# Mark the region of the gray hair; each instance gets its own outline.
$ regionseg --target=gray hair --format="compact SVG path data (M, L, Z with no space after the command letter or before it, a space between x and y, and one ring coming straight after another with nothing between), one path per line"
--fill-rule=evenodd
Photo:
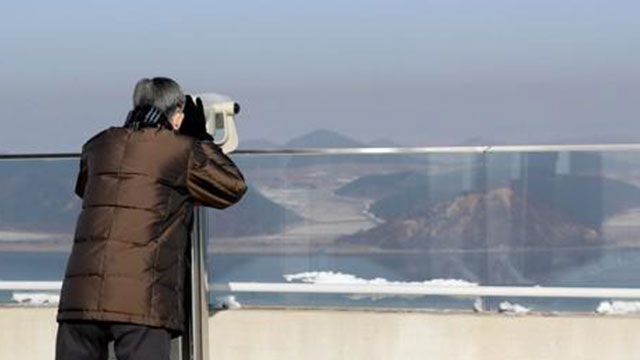
M134 108L144 106L153 106L160 110L169 118L173 115L176 110L182 110L185 103L185 95L177 82L169 78L159 77L153 78L144 78L138 81L135 87L133 98L133 104Z

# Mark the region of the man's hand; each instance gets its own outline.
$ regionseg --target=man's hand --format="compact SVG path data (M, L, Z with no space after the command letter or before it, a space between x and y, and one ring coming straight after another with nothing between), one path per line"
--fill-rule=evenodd
M213 140L213 138L206 130L206 120L204 112L204 108L201 99L197 98L195 104L191 95L187 95L184 110L184 118L179 130L179 133L197 138L201 140Z

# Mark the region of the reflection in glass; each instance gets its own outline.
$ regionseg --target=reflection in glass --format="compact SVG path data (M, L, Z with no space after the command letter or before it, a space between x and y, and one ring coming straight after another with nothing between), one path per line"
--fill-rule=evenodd
M66 261L72 244L75 222L82 203L73 192L78 164L78 160L29 160L11 161L0 161L0 281L61 281L64 276ZM0 303L15 301L14 296L23 292L0 291Z
M554 152L525 153L336 155L238 155L234 158L245 172L251 191L237 206L221 212L213 210L207 215L211 225L210 252L212 282L360 281L378 278L398 282L420 282L436 279L460 280L479 285L638 287L639 283L632 275L640 266L628 258L636 249L640 218L640 176L634 168L634 158L630 153ZM352 306L471 307L472 300L422 298L368 299L343 296L239 294L240 300L251 304ZM593 309L595 300L537 300L515 299L543 309ZM298 280L287 280L286 275L296 275ZM496 307L496 301L487 301L488 307Z

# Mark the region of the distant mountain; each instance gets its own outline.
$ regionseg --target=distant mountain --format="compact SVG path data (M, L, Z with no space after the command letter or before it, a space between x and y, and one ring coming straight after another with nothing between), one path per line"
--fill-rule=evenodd
M602 257L601 245L603 241L598 230L581 223L568 213L548 203L525 196L510 188L502 187L483 193L465 193L451 199L413 210L372 229L345 236L338 240L338 244L364 246L392 250L408 250L429 252L433 255L424 254L425 264L399 263L395 270L416 277L424 270L446 276L462 277L484 282L496 282L502 284L535 284L564 267L577 267ZM567 253L566 249L573 248L590 249L590 251L575 254Z
M330 130L316 130L295 138L289 141L283 145L279 145L265 139L250 140L245 142L241 142L240 149L312 149L339 148L357 148L367 146L362 143ZM376 156L369 156L365 158L361 156L353 156L349 155L341 156L295 156L281 155L253 156L238 156L236 159L243 168L250 169L259 169L279 167L295 167L310 166L322 164L353 162L377 162Z
M399 172L388 174L377 174L361 177L343 186L335 191L336 195L354 197L379 199L389 195L396 194L401 189L413 188L427 183L430 180L426 174L419 173L412 171Z
M414 171L401 172L381 175L370 175L359 178L343 186L335 191L336 195L355 197L363 197L375 200L368 211L383 219L391 219L397 217L414 209L423 207L430 203L449 199L470 188L465 183L469 175L469 171L453 171L445 173L431 175Z
M78 161L38 161L8 162L0 164L0 230L66 233L73 233L76 221L81 208L81 201L73 192L77 173ZM239 236L248 235L270 234L279 232L284 223L290 224L300 220L300 216L265 197L249 183L249 189L241 202L221 212L213 210L208 214L212 214L212 231L220 236L232 234Z
M240 141L239 145L239 149L276 149L281 147L281 146L269 140L265 139L251 139L245 140Z
M291 140L284 145L285 148L343 148L364 147L364 144L334 131L328 130L316 130L309 133Z
M308 148L343 148L366 147L381 147L385 148L392 147L403 147L403 146L387 138L383 138L377 139L368 143L362 142L341 134L335 131L324 129L319 129L294 138L282 145L267 139L262 138L242 140L239 146L240 149L266 149L289 148L299 149Z
M311 166L319 165L351 163L356 164L380 164L423 163L428 161L426 157L422 156L398 154L350 154L348 155L325 155L292 157L286 165L290 167ZM366 144L330 130L317 130L287 142L283 147L297 149L350 148L363 148L372 147L371 144ZM386 147L391 144L387 142L381 147Z
M440 202L410 211L373 229L344 237L341 241L351 243L372 245L392 249L465 249L520 248L529 247L538 248L595 245L599 244L599 236L597 231L575 220L571 215L548 203L525 197L510 188L498 188L485 193L470 193L457 196L450 200Z
M479 165L468 170L429 175L423 173L415 172L401 172L383 175L370 175L359 178L334 191L339 196L364 197L375 200L368 210L377 217L388 220L402 217L406 214L452 198L466 192L484 192L499 188L509 187L521 194L547 203L573 216L576 221L591 227L598 229L605 218L621 211L640 206L640 188L622 181L600 177L600 171L589 170L593 164L581 165L586 170L586 174L579 173L580 168L574 168L575 174L549 174L545 165L549 161L544 157L530 157L528 171L519 179L513 180L508 161L489 165L489 170Z

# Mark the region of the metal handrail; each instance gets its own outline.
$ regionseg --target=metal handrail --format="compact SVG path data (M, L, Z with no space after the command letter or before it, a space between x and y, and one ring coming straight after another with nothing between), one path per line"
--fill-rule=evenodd
M640 151L640 144L596 144L574 145L558 145L496 145L468 146L440 146L418 147L382 147L348 148L310 148L288 149L284 148L266 149L241 149L234 151L234 154L263 155L366 155L403 154L403 155L418 154L486 154L490 153L535 152L594 152L617 151Z
M514 286L435 286L404 284L309 284L238 282L231 282L227 283L209 283L210 290L238 293L246 292L261 293L331 294L361 295L422 296L452 296L475 297L515 297L538 298L592 298L615 299L640 299L640 289L628 288L572 287ZM59 291L63 282L47 281L21 282L17 281L0 281L0 290L43 291Z
M29 153L27 154L0 154L0 160L6 161L27 160L59 160L78 159L81 155L78 153Z
M62 286L62 281L0 281L0 291L9 291L13 290L26 291L34 290L39 291L60 291Z
M438 146L416 147L382 147L338 148L283 148L261 149L239 149L233 152L234 155L370 155L401 154L405 155L416 154L479 154L524 152L522 153L541 152L600 152L623 151L640 151L640 143L631 143L627 144L586 144L582 145L576 144L524 145L492 145L470 146ZM80 157L80 153L31 153L29 154L0 154L0 160L53 160L76 159Z
M626 288L557 287L524 286L433 286L406 284L301 284L279 283L232 282L211 284L212 290L220 291L266 293L288 293L321 294L377 295L442 296L488 297L576 298L640 299L640 289Z

